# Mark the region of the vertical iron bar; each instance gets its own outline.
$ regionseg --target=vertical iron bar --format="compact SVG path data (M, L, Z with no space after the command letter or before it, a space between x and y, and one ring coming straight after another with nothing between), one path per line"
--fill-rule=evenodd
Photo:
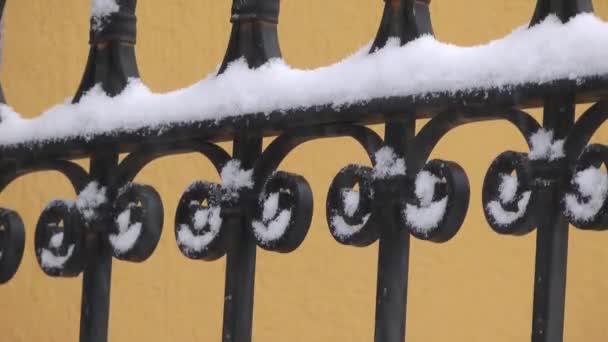
M82 80L73 101L78 102L81 96L96 84L101 83L103 90L111 96L119 94L126 85L129 77L138 77L138 73L134 47L136 36L136 21L135 12L137 0L118 0L119 11L111 14L101 30L97 30L91 17L90 48L88 60ZM84 270L81 306L80 337L80 342L107 342L109 319L110 296L112 265L112 250L106 238L107 228L102 226L86 232L85 241L87 258ZM92 180L98 181L101 186L108 186L110 174L118 164L118 154L114 146L98 146L96 152L91 156L90 167L90 176ZM110 224L103 220L103 225Z
M537 232L534 289L532 335L532 342L563 342L567 265L568 243L568 232L569 226L560 209L561 186L569 171L566 165L547 165L558 172L549 176L553 182L549 187L541 189L541 198L545 212L539 214L540 220ZM547 129L553 130L555 139L562 139L567 135L574 123L575 99L571 94L554 98L545 99L543 126ZM551 14L556 15L563 23L581 12L593 12L592 0L538 0L530 26L537 24Z
M536 247L536 264L534 293L532 342L559 342L563 340L564 315L568 244L568 223L555 206L551 205L547 210L545 218L538 228Z
M591 0L537 0L537 4L531 21L530 26L536 25L546 19L547 15L556 15L562 22L566 22L571 18L581 13L587 12L591 13L594 12L593 1Z
M432 26L429 5L431 0L384 0L385 5L380 25L372 46L369 52L374 52L384 47L390 38L394 38L399 39L401 45L404 45L413 40L425 34L433 35L433 30Z
M561 190L561 184L567 177L568 170L564 164L560 162L560 165L549 165L552 174L546 175L553 181L550 186L542 189L541 196L544 212L538 213L540 220L537 232L534 289L532 335L532 342L563 342L568 247L568 234L569 226L560 208ZM546 129L553 130L555 139L563 139L571 128L574 122L574 96L563 96L559 98L547 99L545 103L543 124Z
M409 230L399 228L397 216L398 210L394 205L385 206L384 212L381 216L381 228L379 246L378 268L376 302L375 333L374 342L401 342L405 340L406 309L409 262L410 236ZM415 121L412 117L402 121L388 121L386 126L385 139L387 145L392 147L399 156L404 156L409 141L414 137L415 129Z
M91 237L91 241L88 242L90 250L89 259L84 271L81 307L80 338L80 342L107 342L107 336L109 316L110 295L112 264L112 254L106 242L97 235Z
M107 342L109 316L110 296L112 264L112 254L111 247L103 236L104 232L94 231L88 231L86 237L87 262L84 270L81 309L80 334L80 342ZM103 184L108 184L107 180L110 173L118 162L118 153L97 153L91 157L90 170L91 177Z
M238 217L230 226L228 234L227 258L225 288L223 325L222 342L250 342L252 334L253 308L256 258L256 243L248 230L246 217ZM247 136L243 135L236 138L234 142L233 157L241 161L242 168L248 169L252 167L254 162L260 156L262 149L262 139L259 135L255 136Z
M375 342L400 342L405 340L407 293L409 262L410 234L408 230L402 229L397 225L399 212L395 203L396 196L386 193L387 198L376 199L382 203L380 218L381 228L379 246L377 289L376 297ZM373 52L384 47L389 38L398 38L401 46L424 34L433 34L428 0L385 0L385 7L379 29L370 52ZM388 119L386 124L385 143L392 148L398 156L405 157L409 143L415 137L415 118L412 114L399 120ZM384 200L391 205L384 205Z
M4 40L4 10L6 2L6 0L0 0L0 64L1 66L3 60ZM3 92L2 88L0 83L0 101L1 105L6 103L6 99Z
M233 218L229 228L228 237L224 308L222 342L250 342L252 337L253 304L255 276L256 250L256 244L247 227L247 214L245 217ZM219 75L225 71L229 63L241 58L245 58L250 68L256 68L262 65L271 58L280 58L281 54L278 41L277 28L280 5L280 0L233 0L231 14L232 30L224 60L219 71ZM250 169L262 153L262 134L243 132L234 139L233 157L241 161L241 166L246 169ZM246 205L251 201L246 198L240 201Z
M281 58L281 53L278 38L277 28L280 8L280 0L233 0L231 15L232 29L226 53L219 71L220 74L224 72L230 63L244 57L250 68L256 68L262 65L272 58Z

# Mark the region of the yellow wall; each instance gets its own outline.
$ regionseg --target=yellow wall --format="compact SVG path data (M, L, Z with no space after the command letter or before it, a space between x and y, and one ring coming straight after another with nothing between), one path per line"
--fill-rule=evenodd
M471 179L471 206L464 227L454 240L442 246L416 241L412 244L407 334L410 341L484 341L505 342L529 340L534 256L534 234L521 238L501 237L491 232L483 218L481 206L481 181L492 159L506 149L524 149L524 144L513 128L503 123L483 123L461 128L449 134L438 147L434 155L460 162ZM302 248L287 256L259 252L256 281L254 341L372 341L373 328L377 246L361 249L348 248L335 243L328 232L324 215L325 196L330 181L340 168L351 162L366 162L363 153L350 141L338 139L310 143L298 149L282 166L302 174L312 183L316 206L312 228ZM161 193L166 210L165 234L154 256L143 264L114 263L109 340L115 342L138 341L220 341L225 261L209 263L191 261L180 255L174 241L172 223L178 198L187 184L196 179L217 179L208 162L190 155L159 160L146 168L137 181L154 185ZM29 117L75 93L86 58L88 33L88 0L10 1L6 10L5 46L1 77L8 101L20 112ZM76 341L78 334L81 279L50 279L36 265L33 249L33 227L44 205L53 198L74 196L67 182L56 174L36 174L14 182L0 197L0 204L20 211L27 226L27 246L21 269L11 283L0 287L0 341ZM213 71L223 56L230 27L228 22L230 1L202 0L147 1L138 4L139 30L137 50L142 78L155 90L163 91L187 85ZM280 29L281 47L288 62L297 67L315 67L339 60L370 40L376 32L382 8L381 0L282 0ZM566 341L605 341L608 337L608 276L604 275L608 259L608 233L572 231L570 244L566 328ZM534 6L534 0L470 0L466 1L433 1L431 5L436 33L440 39L459 44L475 44L497 38L529 20ZM608 2L595 0L598 14L608 19ZM607 126L593 138L607 143Z

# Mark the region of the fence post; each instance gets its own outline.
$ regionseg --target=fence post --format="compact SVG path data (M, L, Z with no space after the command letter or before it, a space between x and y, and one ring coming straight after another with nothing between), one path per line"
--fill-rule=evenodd
M562 184L568 177L568 169L563 158L557 161L536 161L532 163L536 178L542 181L549 181L549 186L539 186L542 213L538 213L539 221L537 232L534 288L532 335L532 342L561 342L563 338L567 269L568 243L569 224L561 209ZM545 129L553 131L554 139L564 139L569 132L574 122L574 114L575 108L573 96L561 96L557 98L547 98L544 107L544 116L543 125Z
M240 217L233 225L229 225L227 254L222 342L250 342L252 337L253 306L255 277L256 250L257 246L251 234L246 217ZM280 0L233 0L231 14L232 30L224 60L218 73L223 73L231 62L243 58L251 68L259 67L271 58L280 58L281 54L278 41L277 30ZM261 154L262 150L262 135L255 132L240 132L234 140L233 153L233 158L240 160L243 169L250 169Z
M86 253L86 258L83 276L83 282L81 306L80 337L80 342L107 342L109 316L112 262L112 249L105 237L104 232L91 231L85 233ZM90 176L101 184L106 184L111 170L115 167L118 161L118 154L110 152L106 154L97 153L91 157L90 170Z
M400 342L405 340L407 293L409 266L410 232L399 225L399 220L394 216L399 214L393 198L384 198L379 201L391 204L383 209L380 222L380 230L377 285L376 295L375 342ZM370 51L372 53L384 47L391 38L398 39L400 44L403 45L425 34L433 34L432 25L429 8L430 0L385 0L385 7L379 29ZM385 128L385 143L394 150L397 156L402 157L407 154L408 144L415 136L415 119L413 115L404 115L405 119L396 121L388 119ZM385 193L387 197L392 197L390 193Z
M111 96L119 94L125 87L129 78L139 76L136 63L134 47L136 35L136 18L135 14L136 0L117 0L118 8L110 13L92 13L91 20L89 56L83 77L73 102L78 102L84 93L97 84L101 84L102 89ZM112 248L106 238L106 231L87 231L85 236L86 252L86 260L83 275L80 332L80 342L106 342L108 331L112 266ZM116 146L111 145L101 146L92 154L90 164L90 177L104 186L108 185L111 174L118 164L118 151Z
M246 217L241 216L232 224L228 226L228 233L224 307L222 342L251 342L252 329L254 294L256 254L257 245L250 232ZM248 136L244 135L237 137L234 141L234 157L240 160L243 168L250 169L262 150L262 138L258 136Z
M376 200L384 207L379 224L380 230L377 279L375 328L375 342L400 342L405 340L406 313L409 266L410 236L409 230L401 227L395 215L399 215L399 210L393 198L381 198ZM385 139L386 145L391 147L395 152L397 156L404 156L415 132L415 120L412 116L401 121L389 121L386 126ZM383 194L391 197L390 190Z
M537 231L535 266L532 333L532 342L563 342L566 287L569 225L561 210L561 191L562 184L568 175L568 168L561 161L559 165L548 165L554 170L559 170L553 174L543 175L543 165L535 165L537 177L547 177L552 182L549 186L541 189L540 197L543 204L543 210L546 214L539 213L539 224ZM553 131L554 139L563 139L568 135L574 123L575 101L573 95L545 98L543 124L545 129ZM582 12L593 12L592 0L538 0L533 17L531 21L531 26L539 23L549 15L556 15L563 23Z

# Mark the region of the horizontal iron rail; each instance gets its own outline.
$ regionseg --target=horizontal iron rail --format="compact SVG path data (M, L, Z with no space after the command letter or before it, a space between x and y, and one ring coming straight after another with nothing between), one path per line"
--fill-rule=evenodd
M268 113L254 113L224 118L219 120L208 120L197 122L178 122L156 127L147 127L127 132L114 132L84 137L75 137L46 141L33 141L21 144L0 145L0 161L9 163L24 160L37 160L50 158L75 159L89 156L101 146L112 146L122 153L134 151L143 143L169 144L181 140L202 139L212 142L232 141L241 131L254 130L265 136L277 136L286 131L322 125L351 124L369 125L382 124L395 117L413 115L418 119L431 118L444 111L476 112L480 118L501 119L501 111L507 108L517 108L521 109L542 107L545 98L566 93L575 93L575 102L580 104L596 102L608 96L608 75L599 75L578 80L559 80L541 84L531 84L502 89L487 89L449 93L432 93L413 96L376 99L362 103L347 105L336 108L330 105Z

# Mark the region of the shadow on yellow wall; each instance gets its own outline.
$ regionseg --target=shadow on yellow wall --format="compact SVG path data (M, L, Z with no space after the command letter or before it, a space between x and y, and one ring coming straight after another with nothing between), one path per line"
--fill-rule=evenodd
M471 207L463 228L453 241L440 246L416 241L412 244L407 336L409 341L524 341L529 339L534 259L534 234L522 238L502 237L491 232L483 218L481 207L481 182L489 164L499 153L507 149L524 150L525 144L512 127L502 123L482 123L460 128L446 136L434 154L459 162L467 170L471 183ZM325 195L331 180L341 167L354 162L366 163L364 152L347 140L336 139L304 144L281 166L306 176L315 192L316 209L310 234L300 249L286 256L259 252L257 271L254 322L254 341L373 341L373 331L377 246L357 250L336 244L328 232L324 214ZM110 341L220 341L225 261L210 263L189 261L178 252L171 230L177 201L186 185L196 179L218 179L209 163L192 154L154 162L137 178L140 182L152 184L161 192L166 210L165 234L154 256L143 264L114 263L110 325ZM88 32L88 1L77 0L48 1L8 1L6 12L4 60L1 76L7 98L18 111L30 116L74 94L86 59ZM49 279L39 270L33 254L33 227L44 205L53 198L74 196L67 182L54 173L36 174L14 182L2 195L1 203L22 212L28 234L23 265L13 281L0 288L0 340L5 341L76 341L78 333L81 279ZM142 77L153 90L163 91L189 85L214 70L222 58L229 33L230 1L207 0L203 1L176 0L172 1L141 1L138 5L139 29L137 50ZM381 0L283 0L280 26L281 47L287 62L298 67L314 67L338 61L373 39L382 10ZM608 278L603 274L608 261L608 234L574 231L571 235L567 300L566 341L604 341L608 339ZM534 8L533 0L474 0L466 1L432 1L434 27L439 40L469 45L495 39L528 22ZM595 1L598 15L608 19L608 3ZM608 126L595 135L595 141L608 141Z

